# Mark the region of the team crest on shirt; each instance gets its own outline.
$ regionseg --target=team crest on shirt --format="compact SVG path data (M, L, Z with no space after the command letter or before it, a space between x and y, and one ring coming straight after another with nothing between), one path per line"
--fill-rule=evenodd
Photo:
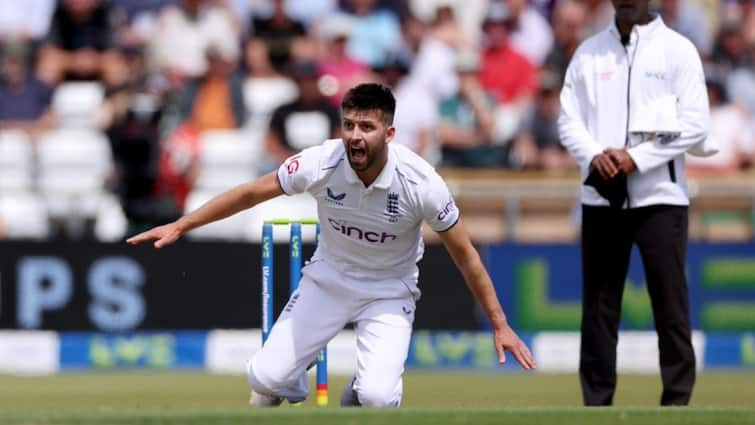
M398 193L392 192L387 193L387 199L386 210L384 215L388 217L388 222L394 223L398 221L399 211L399 197Z

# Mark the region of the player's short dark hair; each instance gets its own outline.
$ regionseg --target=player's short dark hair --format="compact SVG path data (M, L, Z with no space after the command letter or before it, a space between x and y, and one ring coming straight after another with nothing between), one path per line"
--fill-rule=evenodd
M352 110L358 110L363 111L376 109L382 111L384 124L392 125L395 111L396 102L391 90L387 86L376 83L364 83L351 88L345 95L341 103L341 107L343 111Z

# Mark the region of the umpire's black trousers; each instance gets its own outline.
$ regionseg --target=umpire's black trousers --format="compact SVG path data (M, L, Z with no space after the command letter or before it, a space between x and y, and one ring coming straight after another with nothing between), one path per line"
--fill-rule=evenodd
M590 406L612 404L616 383L616 349L623 291L633 244L637 243L642 259L659 341L660 361L663 389L661 405L688 405L695 378L695 358L691 342L687 283L684 272L688 229L688 207L661 205L624 210L583 205L582 244L583 294L581 332L580 373L584 404Z

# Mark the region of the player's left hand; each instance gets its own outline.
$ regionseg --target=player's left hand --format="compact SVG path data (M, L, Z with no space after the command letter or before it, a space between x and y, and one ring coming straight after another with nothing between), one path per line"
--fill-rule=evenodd
M494 344L501 364L506 363L506 358L505 351L509 351L521 366L526 370L530 370L535 368L536 364L535 360L527 346L521 340L510 326L506 326L499 330L494 330Z
M635 163L631 156L628 153L626 149L607 149L605 152L608 154L611 160L618 169L625 174L628 175L635 171L637 168Z

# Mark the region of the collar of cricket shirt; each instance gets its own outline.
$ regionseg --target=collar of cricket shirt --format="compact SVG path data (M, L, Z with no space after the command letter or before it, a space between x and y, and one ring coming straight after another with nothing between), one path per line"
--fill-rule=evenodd
M660 14L651 12L651 21L644 25L635 25L632 30L631 36L631 43L635 44L638 37L644 40L652 36L658 29L666 27ZM618 40L622 39L620 33L616 25L615 19L612 19L609 25L608 31Z
M385 165L376 179L367 189L370 190L373 188L384 189L388 189L391 185L397 164L396 151L392 149L390 143L385 147L388 151L388 158ZM347 158L345 158L346 165L344 168L344 176L346 181L351 184L360 184L363 188L363 184L349 163Z

